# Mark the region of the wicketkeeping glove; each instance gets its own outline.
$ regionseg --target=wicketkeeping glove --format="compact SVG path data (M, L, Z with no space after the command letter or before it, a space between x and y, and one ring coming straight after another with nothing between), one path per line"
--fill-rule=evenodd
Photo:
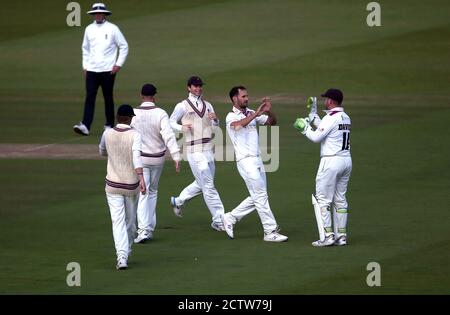
M306 106L310 111L311 114L316 114L317 112L317 97L312 97L312 96L307 99Z
M309 110L310 108L310 113L308 115L310 122L315 121L313 120L317 118L320 119L320 118L317 113L317 98L315 97L309 97L307 100L306 106Z
M293 125L293 126L303 134L307 133L306 132L310 127L309 122L309 118L297 118Z

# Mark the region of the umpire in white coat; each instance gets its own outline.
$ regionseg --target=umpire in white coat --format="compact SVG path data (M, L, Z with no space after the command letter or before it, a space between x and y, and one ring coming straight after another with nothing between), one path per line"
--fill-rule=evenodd
M115 24L106 21L106 16L111 15L111 13L103 3L95 3L92 8L88 13L94 16L94 22L86 27L82 45L82 65L86 82L86 94L83 118L81 122L73 126L75 132L85 136L89 135L94 116L97 91L101 85L105 103L105 117L106 115L105 129L110 128L114 126L114 109L113 90L116 74L121 68L125 62L128 52L128 44L125 38L119 29Z
M174 133L170 126L168 114L162 109L156 106L155 101L156 87L152 84L144 84L141 90L141 105L134 110L135 114L133 118L131 126L141 134L142 142L142 148L141 157L143 164L143 169L144 177L147 187L147 194L140 195L137 212L138 234L134 242L137 243L142 243L153 238L153 234L156 226L156 213L157 197L159 180L163 170L165 159L166 150L168 149L174 161L176 172L179 172L181 156Z

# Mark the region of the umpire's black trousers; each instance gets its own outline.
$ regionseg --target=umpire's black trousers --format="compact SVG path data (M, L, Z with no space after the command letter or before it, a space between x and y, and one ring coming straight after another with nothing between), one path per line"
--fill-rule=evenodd
M84 109L83 123L89 130L93 121L95 106L96 97L98 89L101 85L104 98L105 106L106 125L113 127L114 125L114 111L113 90L115 79L115 74L111 74L111 72L95 72L87 71L86 76L86 96Z

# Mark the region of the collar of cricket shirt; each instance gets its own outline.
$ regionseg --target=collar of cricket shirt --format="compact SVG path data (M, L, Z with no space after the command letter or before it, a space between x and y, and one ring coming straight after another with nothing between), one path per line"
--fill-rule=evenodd
M114 129L114 130L119 131L126 131L130 129L131 129L130 125L119 123L118 123Z
M202 102L202 95L198 96L195 95L191 93L189 93L189 97L188 97L191 101L196 102L193 104L195 104L199 107L201 106Z
M144 109L142 108L148 109L155 108L156 106L154 102L147 101L147 102L140 103L142 104L137 108L140 109Z
M247 107L243 110L238 109L237 107L233 106L232 108L234 113L238 114L242 114L247 117L248 115L252 113L252 110Z
M325 113L331 115L332 115L338 112L342 112L344 111L343 107L336 107L330 110L324 110Z

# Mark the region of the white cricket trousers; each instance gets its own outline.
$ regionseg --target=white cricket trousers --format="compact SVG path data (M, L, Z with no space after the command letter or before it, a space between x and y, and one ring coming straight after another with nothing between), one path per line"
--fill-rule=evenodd
M138 233L145 232L154 232L156 225L156 213L157 197L159 180L163 170L164 163L157 165L145 165L143 168L143 174L144 178L147 188L146 194L139 194L139 200L138 202L137 213Z
M316 178L316 198L321 209L323 224L327 234L333 232L339 236L347 233L347 217L348 205L345 194L346 194L349 181L352 169L352 160L350 156L348 157L333 156L329 157L322 157L320 163ZM330 211L333 211L333 227L332 229L331 215Z
M250 195L235 208L230 212L231 216L231 220L233 224L239 221L244 217L256 209L261 221L265 233L269 234L277 229L277 223L271 210L268 199L266 176L263 163L260 157L247 157L238 161L237 164L238 171L245 182Z
M117 257L123 257L127 258L131 252L131 246L133 242L135 230L136 211L138 198L137 195L133 196L126 196L106 193L108 203L111 215L113 236L114 240Z
M212 221L218 224L222 224L221 217L224 213L224 206L216 189L214 183L215 170L214 155L212 151L208 150L209 151L204 151L189 153L186 155L192 172L195 178L195 181L182 190L177 200L180 206L187 201L202 193L205 202L212 216Z

